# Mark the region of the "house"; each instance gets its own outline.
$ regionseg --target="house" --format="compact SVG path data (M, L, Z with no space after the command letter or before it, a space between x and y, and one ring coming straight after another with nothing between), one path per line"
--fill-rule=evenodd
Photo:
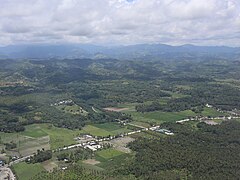
M174 135L174 133L169 130L165 129L157 129L154 131L168 135Z
M211 108L214 106L207 104L206 103L206 107Z
M0 167L3 166L4 166L4 161L0 160Z
M101 148L101 145L96 145L90 146L92 145L88 145L84 147L87 148L93 151L96 151Z

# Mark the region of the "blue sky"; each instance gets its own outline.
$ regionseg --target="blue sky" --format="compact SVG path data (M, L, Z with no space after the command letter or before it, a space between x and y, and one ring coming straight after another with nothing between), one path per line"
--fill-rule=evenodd
M217 45L240 46L240 0L2 0L0 7L0 45L39 43L87 43L108 45L109 44L128 44L151 43L164 43L174 45L186 44L207 45Z

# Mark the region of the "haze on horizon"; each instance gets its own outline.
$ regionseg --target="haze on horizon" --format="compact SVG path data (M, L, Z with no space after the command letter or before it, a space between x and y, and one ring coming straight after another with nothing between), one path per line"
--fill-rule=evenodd
M4 46L14 44L25 44L46 43L50 44L77 43L87 43L103 45L124 45L146 43L163 43L173 45L189 44L202 45L215 45L240 46L240 0L132 0L96 0L92 1L86 0L2 0L0 7L0 46Z

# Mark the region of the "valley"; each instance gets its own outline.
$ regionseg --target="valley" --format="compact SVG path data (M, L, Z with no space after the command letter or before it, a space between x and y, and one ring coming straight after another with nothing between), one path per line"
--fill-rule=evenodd
M102 178L129 179L143 179L147 176L153 178L159 175L168 177L170 173L174 177L189 178L202 176L202 174L181 163L177 166L166 160L168 156L162 147L171 150L178 146L175 141L182 141L186 135L192 138L186 146L196 147L192 140L212 143L213 148L218 148L223 143L229 143L237 152L240 133L235 129L239 127L240 91L238 85L238 74L231 71L238 72L236 61L227 60L217 62L223 65L218 68L214 66L217 60L191 60L179 63L176 59L172 62L164 61L126 61L107 59L98 60L86 59L68 59L64 60L35 60L1 61L0 74L1 78L0 91L0 112L1 116L0 123L0 147L1 153L0 158L4 168L10 167L17 178L21 180L34 179L43 179L64 176L85 176ZM146 149L146 155L152 151L146 147L159 148L158 141L162 142L161 151L165 154L162 158L165 163L159 167L155 163L159 161L154 157L152 163L148 162L148 157L142 154L141 149ZM142 161L147 162L146 167L154 174L150 175L145 169L138 168L141 172L136 169ZM213 143L211 137L215 136L215 132L221 134L217 143ZM184 149L178 147L180 158L184 158ZM187 150L193 157L200 158L203 154L195 154L189 150ZM227 135L228 128L232 128L232 136ZM207 66L209 71L195 71L196 68L204 70ZM213 160L212 165L216 165L215 158L219 158L217 153ZM217 177L218 169L212 173ZM233 164L239 162L231 160ZM221 163L226 161L222 158ZM32 173L28 173L30 169Z

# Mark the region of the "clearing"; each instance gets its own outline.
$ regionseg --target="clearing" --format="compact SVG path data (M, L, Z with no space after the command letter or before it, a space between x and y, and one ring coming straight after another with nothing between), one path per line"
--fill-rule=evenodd
M84 160L83 163L90 164L91 165L95 165L100 163L100 161L96 161L95 159L86 159L88 160Z
M107 149L103 150L99 151L98 150L97 155L105 159L110 159L117 156L124 154L123 152L113 149Z
M13 165L13 168L16 173L17 176L19 180L28 180L30 179L39 173L43 171L45 171L43 167L40 163L32 164L28 164L24 162L23 162L21 163L20 163Z
M119 112L129 110L129 108L120 108L112 107L108 107L106 108L102 108L107 111Z
M128 136L125 136L125 137L114 139L109 142L113 145L113 148L119 151L126 153L131 153L132 151L128 148L126 147L128 143L132 142L133 140L134 142L134 139Z

